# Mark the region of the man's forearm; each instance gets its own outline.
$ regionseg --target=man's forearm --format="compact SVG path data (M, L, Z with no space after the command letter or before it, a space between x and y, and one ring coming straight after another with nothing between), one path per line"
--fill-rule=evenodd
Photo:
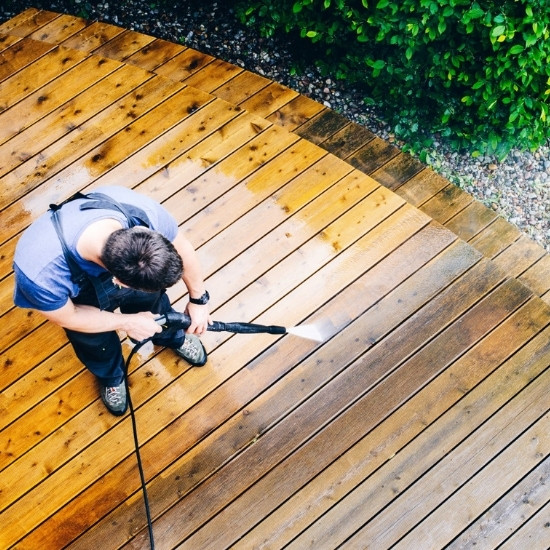
M49 312L42 312L46 318L66 329L84 333L98 333L122 330L135 340L142 340L148 338L161 331L161 327L154 321L154 315L148 311L134 314L126 314L103 311L94 306L73 304L70 300L63 308Z

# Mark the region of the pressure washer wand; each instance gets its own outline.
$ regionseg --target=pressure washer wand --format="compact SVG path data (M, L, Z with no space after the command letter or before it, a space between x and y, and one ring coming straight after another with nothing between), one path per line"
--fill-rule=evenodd
M233 322L227 323L218 321L214 321L209 325L207 330L217 332L228 332L244 334L258 333L281 334L286 334L288 330L284 327L275 325L264 325L252 323ZM180 328L186 330L191 324L191 320L189 316L183 313L177 312L169 312L154 320L165 328Z

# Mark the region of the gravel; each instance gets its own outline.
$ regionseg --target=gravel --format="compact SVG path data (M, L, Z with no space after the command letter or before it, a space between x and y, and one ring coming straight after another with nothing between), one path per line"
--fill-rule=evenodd
M112 0L101 2L89 2L85 0L16 1L4 0L0 6L0 21L5 21L28 7L33 7L82 16L92 20L100 20L167 40L180 43L217 57L281 83L322 103L398 146L389 126L374 108L364 105L360 91L319 72L314 66L304 68L298 73L292 69L294 64L289 46L283 39L268 39L241 25L225 2L191 1L178 0L177 7L164 8L153 1L127 0ZM534 152L514 151L501 163L490 157L473 158L450 150L437 139L429 154L429 164L435 171L470 193L477 199L515 225L550 252L550 146L544 146Z

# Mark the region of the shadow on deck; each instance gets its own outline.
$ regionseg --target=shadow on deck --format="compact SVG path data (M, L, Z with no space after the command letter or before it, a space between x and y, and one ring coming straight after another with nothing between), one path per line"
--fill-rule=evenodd
M197 51L113 26L31 9L0 26L0 116L2 359L0 471L1 547L6 548L147 548L148 541L129 418L110 417L99 401L93 377L76 361L60 329L34 313L13 308L11 261L18 234L53 202L101 185L122 184L154 197L171 211L197 248L206 273L215 318L285 325L315 324L326 337L322 344L290 336L209 334L203 339L211 355L205 368L192 369L168 350L146 348L132 364L130 378L158 548L498 548L548 548L550 540L550 436L548 406L550 383L550 262L543 249L468 195L394 147L311 100L273 82ZM178 285L169 291L172 300L184 308L184 288Z

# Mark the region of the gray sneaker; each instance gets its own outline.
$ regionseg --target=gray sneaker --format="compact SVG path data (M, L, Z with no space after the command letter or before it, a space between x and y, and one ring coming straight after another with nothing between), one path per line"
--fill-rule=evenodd
M112 387L101 386L100 393L101 398L107 409L115 416L121 416L126 412L128 405L128 400L124 379L120 385Z
M175 352L193 366L203 366L207 360L207 353L199 337L192 334L186 334L185 339L181 347L175 349Z

